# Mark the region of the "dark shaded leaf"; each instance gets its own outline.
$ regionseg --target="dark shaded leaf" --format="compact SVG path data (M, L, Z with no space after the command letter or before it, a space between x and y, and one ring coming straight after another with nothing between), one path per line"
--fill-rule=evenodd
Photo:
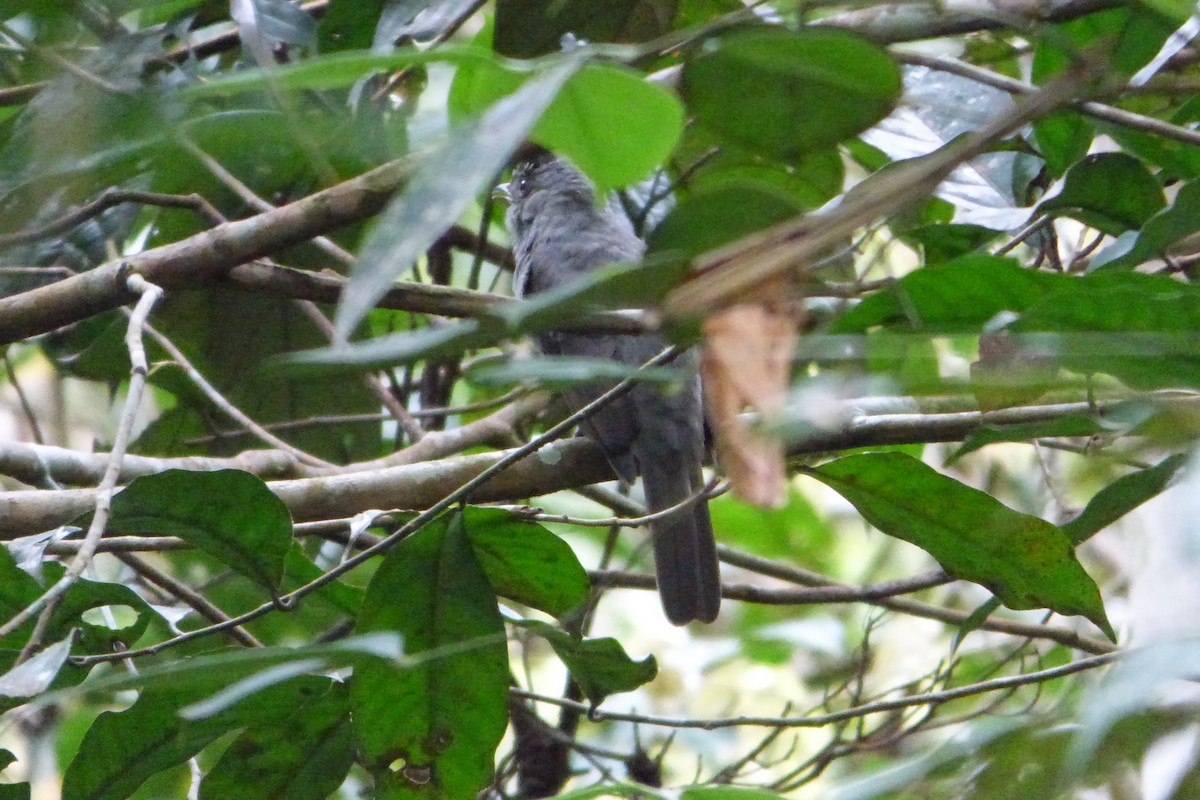
M386 0L331 0L318 26L317 37L319 49L323 54L341 50L363 50L371 47L377 25L382 15Z
M1127 230L1140 228L1149 218L1162 209L1166 202L1163 192L1157 181L1139 160L1123 153L1103 153L1090 156L1074 165L1067 171L1061 193L1038 204L1039 213L1056 212L1073 217L1090 226L1114 236Z
M509 667L503 629L493 589L474 554L459 515L444 516L401 542L384 560L369 585L358 622L358 631L395 631L404 636L408 663L367 665L355 670L350 687L356 735L363 755L376 776L376 792L401 796L421 785L425 797L448 798L472 797L492 780L494 754L507 725ZM394 774L387 769L400 758L404 767Z
M1060 176L1087 154L1095 135L1095 127L1089 119L1075 111L1061 111L1036 120L1033 125L1034 138L1049 170L1056 176Z
M324 573L313 561L306 556L299 542L293 541L285 561L285 576L282 590L287 592L318 579ZM339 580L328 583L316 590L315 595L327 601L348 616L356 616L360 607L364 591Z
M1171 205L1154 215L1126 242L1119 241L1099 253L1093 260L1092 267L1110 269L1133 267L1153 258L1161 257L1169 252L1170 246L1200 230L1200 181L1192 181L1180 188Z
M685 63L679 88L689 108L702 123L738 145L785 161L833 145L867 129L888 114L899 96L901 84L899 71L883 49L848 32L808 28L796 32L777 27L734 31L719 38L706 41L699 52Z
M334 683L329 691L298 708L277 718L258 721L232 742L221 758L205 776L200 786L200 800L222 800L235 797L241 800L321 800L332 795L342 783L353 762L353 740L346 685Z
M925 263L933 264L944 263L982 249L987 244L999 236L999 232L983 226L968 224L929 224L903 231L901 238L920 247L924 254Z
M648 251L652 254L673 254L688 259L800 214L803 209L789 197L775 188L761 183L732 180L713 189L689 195L670 211L648 237Z
M497 0L495 16L495 48L498 53L515 58L529 58L559 51L565 34L589 42L643 42L654 38L668 31L679 0L576 0L560 3L548 3L543 0Z
M130 708L122 712L105 712L98 717L85 736L78 755L68 766L64 774L62 800L123 800L153 774L186 761L209 743L226 732L255 722L283 718L304 703L328 690L331 683L327 677L303 676L272 685L255 694L252 701L234 705L217 714L198 720L185 720L177 712L211 689L206 685L186 684L155 691L144 691Z
M952 575L987 586L1011 609L1048 608L1065 615L1084 615L1114 639L1097 587L1076 559L1070 539L1055 526L1039 518L1014 511L987 494L941 474L916 459L897 453L873 453L844 457L807 471L850 501L868 522L883 532L912 543L927 551Z
M283 576L284 562L292 543L292 521L286 505L268 489L262 480L249 473L236 470L205 472L169 470L162 473L138 478L114 498L108 527L109 533L129 535L180 536L273 593L278 591Z
M58 603L44 634L48 640L64 640L76 629L75 643L80 651L89 653L110 652L116 647L129 647L144 633L154 615L144 600L128 587L120 584L81 579L75 582ZM0 547L0 617L6 620L14 616L41 595L46 589L31 576L18 568L7 548ZM126 606L137 614L132 624L116 629L82 620L85 611L104 606ZM0 671L6 671L14 665L17 656L32 633L36 621L31 620L0 640ZM65 572L64 564L54 562L43 564L43 578L47 587L57 582ZM57 685L69 685L82 680L87 670L68 666L61 674Z

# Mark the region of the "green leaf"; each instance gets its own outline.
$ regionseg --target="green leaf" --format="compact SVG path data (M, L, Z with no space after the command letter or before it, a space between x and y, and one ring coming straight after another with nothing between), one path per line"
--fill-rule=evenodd
M636 375L637 381L660 384L680 383L681 371L668 367L659 367L640 370L638 366L601 358L554 356L541 356L510 359L499 359L476 362L465 373L467 379L477 384L509 386L526 381L537 381L542 388L556 389L571 388L601 380L620 380Z
M422 164L403 193L394 199L382 214L359 254L335 316L337 331L346 339L393 281L419 257L461 215L499 171L565 83L583 64L582 55L566 58L491 107L477 122L456 128Z
M1165 206L1166 201L1158 182L1138 159L1122 153L1102 153L1089 156L1075 164L1067 171L1061 192L1039 204L1038 213L1055 212L1073 217L1092 227L1114 236L1131 229L1139 229L1144 223ZM1115 186L1121 187L1121 191L1112 191Z
M673 162L682 168L702 160L700 168L690 172L682 198L719 191L727 187L749 185L772 191L787 198L793 206L806 210L818 208L841 192L845 183L845 165L837 148L812 151L789 165L764 159L731 146L696 122L686 129L683 141L674 154Z
M1121 242L1116 243L1097 255L1093 262L1093 268L1103 267L1107 269L1126 268L1136 266L1150 259L1160 257L1168 252L1171 245L1200 230L1200 181L1191 181L1180 188L1170 206L1160 211L1148 220L1138 231L1131 247L1126 252L1120 249Z
M377 337L347 346L321 348L294 353L275 361L275 367L291 376L312 377L373 370L462 352L494 343L501 336L500 332L484 326L475 320L464 320L443 325L429 326L416 331Z
M286 573L283 587L285 592L311 582L319 578L324 573L313 561L306 556L300 543L294 541L285 561ZM322 585L314 594L330 603L340 611L350 616L356 616L361 606L364 591L339 580Z
M1079 544L1131 511L1164 491L1188 460L1185 454L1176 454L1168 457L1155 466L1124 475L1096 493L1078 516L1061 526L1062 530L1074 544Z
M524 620L516 623L540 636L550 644L592 704L598 706L611 694L634 690L654 679L657 674L657 663L652 654L639 661L631 659L617 640L609 637L594 639L581 639L540 621Z
M237 682L265 671L302 662L308 672L325 672L351 667L358 669L370 663L399 663L404 657L402 637L386 632L376 632L328 643L293 647L231 648L147 667L137 673L111 672L82 686L55 692L49 699L72 698L81 694L111 693L131 689L142 689L162 695L176 689L186 692L192 698L181 703L181 707L206 700Z
M592 64L585 67L567 81L535 127L530 138L550 150L567 157L593 180L600 194L643 178L666 159L677 143L683 129L684 109L676 96L664 88L646 81L642 75L624 67Z
M982 226L970 224L939 224L922 225L903 232L900 236L904 241L918 245L923 250L925 263L932 264L946 262L982 249L987 244L999 236L998 232Z
M887 115L899 97L901 86L899 70L882 48L845 31L807 28L795 31L772 27L735 31L702 43L698 52L685 62L679 88L690 110L702 123L737 145L786 161L828 147L863 131Z
M55 608L44 635L49 640L65 640L74 629L76 650L89 653L110 652L117 647L128 647L140 638L154 616L154 612L138 594L125 585L80 579L71 586ZM42 594L45 589L34 578L20 569L7 549L0 546L0 618L7 620L18 613ZM118 629L82 620L84 612L105 606L124 606L133 610L137 617L129 624ZM0 640L0 672L10 669L34 629L35 619ZM65 572L66 567L60 562L43 563L43 576L46 586L56 583ZM76 683L85 677L87 670L68 665L59 674L58 686Z
M18 760L16 757L11 751L0 747L0 772L2 772Z
M683 130L684 110L676 96L662 87L645 81L643 75L627 68L613 65L588 64L567 80L530 133L529 139L571 160L593 180L600 194L643 178L670 155ZM511 94L528 79L528 74L506 69L499 64L479 62L462 65L456 72L449 102L453 118L477 114L507 94Z
M1052 292L1074 290L1078 285L1077 280L1060 274L1039 272L1020 267L1014 260L990 255L968 255L950 262L913 271L888 288L866 298L834 324L832 333L863 332L875 325L904 324L912 328L951 332L962 331L974 333L1001 311L1022 311Z
M1090 120L1077 112L1068 110L1051 114L1033 122L1034 137L1039 151L1053 175L1062 176L1073 165L1086 156L1095 136L1095 127Z
M230 744L220 759L205 776L200 786L200 800L223 800L236 797L240 800L274 800L281 797L290 800L321 800L334 794L343 781L353 762L353 740L347 692L344 684L334 684L325 694L313 699L293 712L274 719L263 720L251 726Z
M1182 24L1195 12L1195 4L1189 0L1140 0L1143 4L1157 11L1161 14Z
M203 82L192 84L180 91L181 96L190 100L205 100L253 92L288 90L320 91L348 87L363 77L377 71L385 71L438 62L454 64L494 62L494 58L487 51L467 45L446 44L430 50L407 48L384 54L363 50L355 50L302 59L283 65L275 65L266 71L259 68L227 71L210 77ZM508 62L514 68L523 68L518 62Z
M1036 349L1055 354L1060 365L1082 374L1107 373L1138 389L1200 387L1200 293L1193 287L1158 276L1128 273L1126 284L1080 281L1075 291L1056 293L1024 311L1008 329L1026 335Z
M231 469L209 472L170 470L136 479L114 498L108 528L109 533L142 536L179 536L275 594L278 590L283 576L285 560L292 543L292 522L286 504L270 491L262 480L249 473Z
M321 53L328 53L340 50L368 50L373 42L375 29L385 6L385 0L331 0L318 26L318 46Z
M773 187L748 181L730 182L717 188L689 195L670 211L648 237L649 253L674 253L685 258L693 257L800 214L802 208L790 198Z
M684 790L680 796L680 800L783 800L783 796L775 793L753 788L728 786L694 786Z
M807 471L850 501L869 523L881 531L926 549L951 575L987 586L1009 607L1014 609L1047 608L1065 615L1082 614L1113 638L1097 586L1076 559L1070 539L1057 527L1041 519L1012 510L989 495L943 475L918 460L898 453L874 453L844 457Z
M356 670L351 682L351 696L356 734L362 753L376 776L377 792L395 797L470 798L492 781L494 752L506 730L509 672L503 626L492 587L473 552L460 515L444 516L401 542L382 562L368 588L356 629L360 631L392 630L404 635L407 654L418 661L396 665L367 665ZM398 759L403 763L396 774L387 770Z
M19 783L17 784L0 784L0 800L30 800L31 796L31 785L28 783Z
M177 711L196 699L210 688L201 684L185 684L154 691L144 691L130 708L121 712L103 712L95 721L85 736L77 755L64 772L62 800L124 800L153 774L184 762L218 737L229 731L258 721L278 719L291 713L300 705L327 690L331 683L327 677L301 676L268 687L254 695L253 701L234 705L217 714L198 720L184 720Z
M479 507L468 507L463 510L462 521L476 558L496 593L555 616L560 616L578 607L587 599L590 583L586 572L569 546L560 538L539 524L515 519L509 511Z
M963 641L969 634L979 629L992 613L1000 607L1001 603L999 599L993 596L973 610L969 616L959 625L952 643L952 651L957 652Z

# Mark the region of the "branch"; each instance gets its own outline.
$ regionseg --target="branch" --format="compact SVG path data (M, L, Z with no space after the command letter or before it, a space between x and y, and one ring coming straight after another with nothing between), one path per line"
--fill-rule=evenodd
M269 488L284 500L296 520L316 520L351 516L367 508L427 508L466 481L510 456L515 451L501 451L369 470L353 465L333 475L268 483ZM982 425L999 426L1057 419L1083 413L1103 416L1109 406L1081 402L1016 408L993 412L957 412L941 414L886 414L873 417L856 415L823 430L814 431L789 446L790 456L805 456L869 446L960 441ZM600 450L588 440L580 438L547 445L541 457L522 459L470 496L474 502L513 501L608 480L614 477ZM0 541L55 528L86 512L94 501L94 488L53 491L14 491L0 494ZM59 449L29 445L0 445L0 464L5 464L5 452L26 454L19 462L27 474L44 475L44 463L29 457L63 452L67 467L80 471L101 457L86 457ZM130 459L130 469L154 467L153 473L165 468L219 468L230 465L225 459ZM416 447L434 449L464 434L448 430L445 437L426 436ZM257 453L270 466L280 465L280 453L272 459ZM1198 402L1190 397L1172 401L1186 405ZM397 459L414 447L393 454Z
M634 388L638 375L634 374L622 380L593 400L521 447L507 453L451 490L443 494L425 510L377 543L346 559L311 581L288 593L226 622L178 635L171 639L137 650L128 651L116 657L125 658L153 654L175 645L246 623L276 610L289 610L304 598L376 556L385 554L402 540L431 522L453 506L466 502L489 490L510 466L537 456L538 452L566 433L581 421ZM680 351L672 346L649 360L637 372L658 366L676 357ZM109 653L75 658L74 662L81 665L113 660Z
M417 161L407 158L390 162L356 177L272 211L241 220L232 221L171 244L151 249L130 258L107 263L79 275L0 300L0 344L43 333L133 301L137 297L125 284L124 278L132 272L167 290L207 287L236 266L373 215L382 209L394 193L410 178Z
M129 319L125 339L131 362L131 378L113 447L103 479L99 487L91 492L93 516L82 544L61 578L37 599L0 627L0 638L11 634L40 611L40 617L28 645L22 652L22 658L26 657L31 647L36 646L53 610L63 595L78 579L92 559L107 522L112 498L115 494L122 461L146 383L148 369L142 337L147 318L151 310L162 295L162 290L137 275L126 276L129 291L141 295Z
M439 285L397 281L377 303L376 307L456 318L476 318L502 311L505 305L522 302L506 296ZM240 288L297 299L333 304L339 301L348 279L326 273L311 272L256 262L235 267L225 278ZM580 315L574 319L561 321L560 329L587 332L641 333L649 329L641 314L625 312L600 312Z
M851 29L883 44L927 39L1002 28L1027 27L1040 23L1069 21L1095 12L1125 5L1121 0L943 0L929 3L896 3L840 13L818 20L817 24Z

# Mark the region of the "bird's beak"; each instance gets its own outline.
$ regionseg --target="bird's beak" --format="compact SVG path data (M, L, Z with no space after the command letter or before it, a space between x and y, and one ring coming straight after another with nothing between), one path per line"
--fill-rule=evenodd
M503 200L511 202L512 198L510 188L511 184L508 182L503 182L505 183L498 184L493 191L491 196L493 200Z

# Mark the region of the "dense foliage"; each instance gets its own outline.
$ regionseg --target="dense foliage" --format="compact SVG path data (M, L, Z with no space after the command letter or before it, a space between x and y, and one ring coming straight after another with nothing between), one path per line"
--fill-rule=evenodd
M1011 798L1200 796L1196 741L1198 479L1189 463L1200 424L1200 291L1194 288L1200 220L1200 50L1192 46L1194 4L1176 0L948 0L930 4L744 2L740 0L310 0L9 0L0 11L0 482L0 798L293 798L648 797ZM671 629L652 598L639 491L617 486L603 457L552 394L586 380L676 382L677 370L534 357L525 342L537 330L629 332L656 328L702 351L719 464L733 489L710 500L723 560L725 606L716 624ZM567 290L519 303L506 298L511 261L496 184L534 146L566 155L627 210L648 244L646 265L612 265Z

